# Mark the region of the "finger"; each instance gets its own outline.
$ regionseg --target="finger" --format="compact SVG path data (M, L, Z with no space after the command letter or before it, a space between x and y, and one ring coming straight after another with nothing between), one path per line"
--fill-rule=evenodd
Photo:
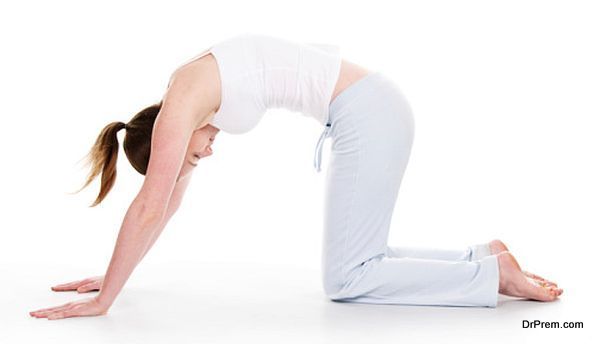
M76 307L77 307L77 305L72 303L69 303L69 305L66 305L61 308L56 309L48 311L42 312L36 315L38 317L47 317L53 314L57 313L61 313L72 309Z
M64 283L56 285L58 287L65 287L74 285L79 284L83 282L85 282L86 279L81 279L83 280L78 280L66 283Z
M71 291L76 289L76 286L64 286L60 287L56 286L52 286L51 289L51 290L56 291Z
M47 316L47 319L50 320L62 319L64 317L62 312L56 312Z
M99 290L98 283L92 282L94 283L89 283L81 286L77 288L77 292L80 293L89 292L87 291L95 290Z
M68 283L56 285L52 287L51 288L51 289L56 291L73 290L79 285L85 282L85 280L78 280L80 281L76 281Z
M71 308L60 311L54 312L48 315L48 320L49 320L61 319L75 316L86 315L79 310L81 309L83 305L76 305L72 307Z
M41 317L45 317L55 312L62 311L62 309L54 309L56 310L51 310L40 312L34 313L33 316L36 317L40 318Z
M59 306L42 309L30 312L30 314L41 314L51 312L65 307L69 307L72 303L68 303Z
M51 314L50 313L47 317L48 320L52 320L61 319L67 317L73 316L73 313L71 312L66 311L62 311L60 312L55 312Z
M48 308L41 309L34 311L31 312L33 313L39 313L43 312L52 311L63 307L66 305L59 305L61 306L57 306Z

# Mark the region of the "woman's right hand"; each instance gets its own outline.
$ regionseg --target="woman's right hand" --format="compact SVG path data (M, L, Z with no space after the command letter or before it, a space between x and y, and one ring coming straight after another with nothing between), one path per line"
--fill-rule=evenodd
M54 291L75 291L75 290L79 293L83 293L93 291L98 291L101 289L104 279L104 275L96 276L68 283L56 285L50 288Z

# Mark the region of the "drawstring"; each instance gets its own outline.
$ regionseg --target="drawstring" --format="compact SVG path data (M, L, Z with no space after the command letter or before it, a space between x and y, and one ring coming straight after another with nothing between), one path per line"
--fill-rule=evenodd
M317 172L320 172L321 168L320 169L321 162L322 148L325 138L329 136L329 132L331 127L331 123L327 123L325 128L320 137L315 150L314 162L314 166Z

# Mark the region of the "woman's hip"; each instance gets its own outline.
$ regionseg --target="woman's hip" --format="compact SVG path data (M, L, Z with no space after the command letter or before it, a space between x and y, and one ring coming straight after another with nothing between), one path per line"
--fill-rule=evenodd
M373 72L355 82L338 95L331 104L327 123L331 124L330 133L333 141L332 150L344 147L335 147L351 144L361 144L366 148L370 147L376 150L386 147L405 146L412 143L414 134L414 120L411 107L403 93L394 82L379 72Z
M330 105L325 128L317 144L315 152L315 168L320 171L321 152L324 140L328 137L332 138L331 148L332 159L340 161L343 156L352 160L355 155L359 154L363 157L362 162L384 163L388 160L404 156L404 160L412 146L414 134L414 122L412 110L405 96L395 83L379 72L372 72L352 84L339 94Z

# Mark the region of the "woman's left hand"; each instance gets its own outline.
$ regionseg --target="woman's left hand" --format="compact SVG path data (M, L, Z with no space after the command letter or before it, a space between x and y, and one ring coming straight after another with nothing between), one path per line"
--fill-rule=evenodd
M92 297L67 303L62 305L30 312L29 315L39 318L46 318L49 320L61 319L63 318L85 316L93 316L104 315L108 312L108 308L99 303L96 297Z

